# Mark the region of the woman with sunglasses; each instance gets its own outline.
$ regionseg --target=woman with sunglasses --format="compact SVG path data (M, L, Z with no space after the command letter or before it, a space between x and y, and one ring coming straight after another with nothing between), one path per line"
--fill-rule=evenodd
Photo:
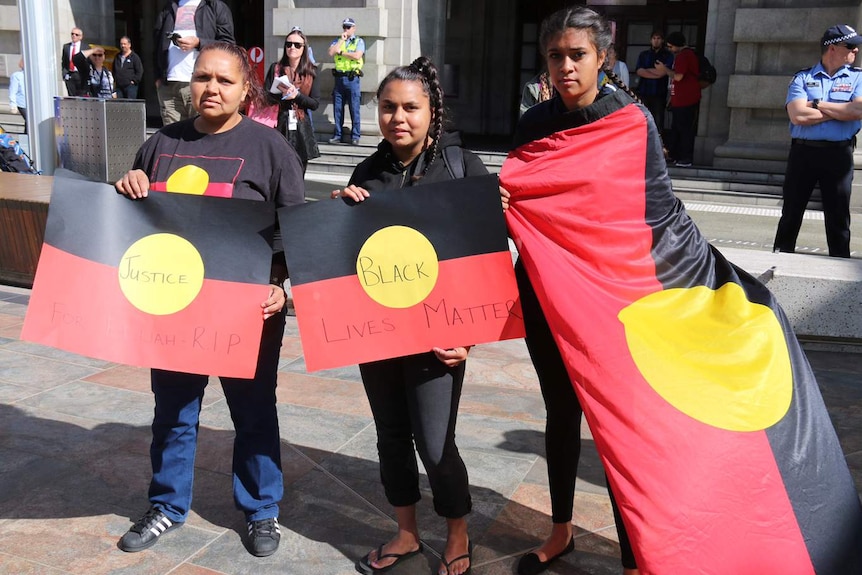
M319 91L316 84L316 71L308 55L309 50L306 38L301 29L294 27L285 40L283 54L281 59L270 66L264 83L270 102L279 106L276 129L286 137L296 150L300 157L304 174L307 167L308 161L320 155L314 135L311 120L311 112L319 107Z
M105 52L103 48L99 47L93 49L89 57L90 70L89 73L89 96L107 99L116 98L116 93L114 89L113 77L110 71L104 66L105 58Z

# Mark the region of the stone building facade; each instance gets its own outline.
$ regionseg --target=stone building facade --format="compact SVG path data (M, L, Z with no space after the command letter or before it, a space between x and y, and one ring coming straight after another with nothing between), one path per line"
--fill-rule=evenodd
M527 0L226 0L234 11L239 43L264 47L266 64L279 58L283 39L293 26L300 26L308 37L320 64L319 83L323 104L314 116L315 128L322 136L333 131L330 96L332 80L327 48L346 16L352 17L367 46L362 104L363 138L372 142L378 137L374 91L386 72L424 53L438 63L443 74L449 110L455 127L469 135L505 142L514 129L522 83L540 66L536 46L537 27L543 16L570 3L587 3L614 20L619 51L631 70L653 27L683 31L692 45L706 54L719 71L718 82L703 93L696 147L696 163L726 169L782 172L789 142L787 120L783 105L789 79L796 70L813 65L819 58L818 41L823 31L834 23L862 26L861 0ZM57 0L54 32L58 47L68 40L68 31L75 25L82 27L90 42L116 45L119 35L130 35L146 66L150 60L152 23L164 0ZM0 85L15 70L19 56L19 23L15 2L0 6ZM153 91L144 87L150 117L158 118ZM62 91L58 61L57 94Z

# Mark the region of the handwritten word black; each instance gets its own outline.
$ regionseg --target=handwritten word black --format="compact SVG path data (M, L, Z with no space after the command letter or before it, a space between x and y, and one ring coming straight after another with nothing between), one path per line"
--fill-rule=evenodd
M374 286L380 284L388 284L402 282L410 282L415 281L423 277L427 278L431 277L421 269L426 262L419 262L411 264L392 265L392 270L390 274L386 273L381 265L377 265L374 272L375 266L373 259L362 255L359 259L361 274L361 282L366 286Z

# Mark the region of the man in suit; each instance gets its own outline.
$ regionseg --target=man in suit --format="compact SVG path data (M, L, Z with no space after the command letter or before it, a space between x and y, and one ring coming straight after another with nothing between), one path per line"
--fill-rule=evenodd
M89 67L86 60L86 56L82 52L90 49L90 45L83 42L83 33L81 29L76 27L71 30L71 42L64 44L61 55L63 78L69 96L83 96L88 94L88 73Z

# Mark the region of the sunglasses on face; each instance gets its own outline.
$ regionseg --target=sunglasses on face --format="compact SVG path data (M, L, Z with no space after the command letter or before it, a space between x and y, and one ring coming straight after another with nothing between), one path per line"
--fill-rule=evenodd
M285 43L285 47L292 47L298 49L303 47L305 43L297 42L286 41Z
M343 30L348 30L354 27L352 26L345 26L347 25L343 26Z
M103 58L106 56L103 54L93 54L93 57L98 58Z
M71 36L80 36L83 34L77 33L71 33Z
M859 48L859 45L858 45L846 43L845 42L844 47L851 51L855 50L855 49Z

